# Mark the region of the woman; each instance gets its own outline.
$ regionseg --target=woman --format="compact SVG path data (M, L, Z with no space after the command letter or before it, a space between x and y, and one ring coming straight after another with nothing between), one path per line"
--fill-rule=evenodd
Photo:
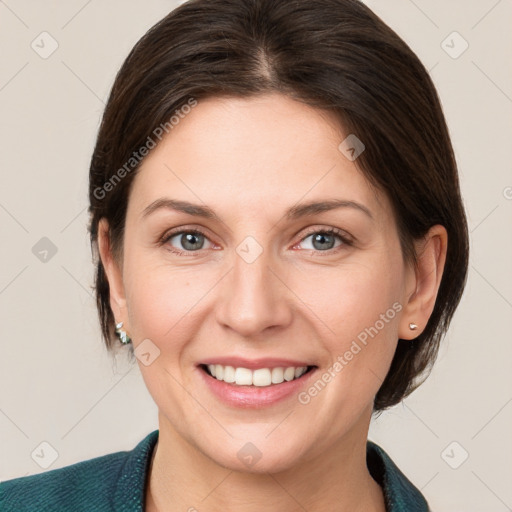
M399 403L426 378L464 289L468 262L468 236L454 156L440 103L428 73L408 46L361 2L354 0L321 0L314 2L284 0L192 0L173 11L138 42L118 73L104 115L90 167L90 236L97 260L96 287L98 310L105 342L111 351L126 344L137 359L145 382L159 410L159 427L129 452L119 452L37 475L3 482L2 510L114 510L179 511L255 510L426 511L428 502L381 448L367 439L371 415Z

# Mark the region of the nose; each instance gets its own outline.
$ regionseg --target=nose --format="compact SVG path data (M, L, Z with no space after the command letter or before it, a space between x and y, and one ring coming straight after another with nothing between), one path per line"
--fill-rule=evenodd
M217 321L225 328L229 328L243 337L256 337L268 330L273 329L283 328L291 323L293 309L291 302L293 295L287 286L284 277L279 270L279 265L271 261L265 251L252 262L245 259L237 253L234 256L233 268L223 280L216 308Z

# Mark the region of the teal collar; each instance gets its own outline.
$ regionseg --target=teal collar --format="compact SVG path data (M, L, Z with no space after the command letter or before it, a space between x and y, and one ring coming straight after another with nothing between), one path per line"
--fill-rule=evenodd
M383 490L387 512L429 512L429 507L424 497L420 492L400 470L385 451L376 444L368 440L367 445L367 465L371 475L379 484Z
M425 499L418 489L409 481L383 449L373 442L367 441L367 463L370 473L383 489L387 512L428 512L429 508ZM114 496L115 510L143 512L149 468L153 451L159 436L159 431L155 430L146 436L133 450L129 452L117 484L117 488Z

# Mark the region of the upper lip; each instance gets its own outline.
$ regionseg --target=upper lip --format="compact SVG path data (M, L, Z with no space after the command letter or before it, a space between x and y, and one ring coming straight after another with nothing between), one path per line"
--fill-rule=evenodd
M214 357L204 360L200 364L208 365L212 364L213 365L218 364L224 366L231 366L235 368L241 367L249 369L285 367L304 367L313 366L313 365L304 361L301 361L284 358L268 358L248 359L240 357L229 357Z

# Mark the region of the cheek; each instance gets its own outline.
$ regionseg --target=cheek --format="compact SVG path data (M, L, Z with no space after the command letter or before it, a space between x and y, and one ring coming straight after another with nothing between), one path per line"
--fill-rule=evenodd
M329 354L331 364L338 362L335 380L336 384L330 389L344 387L343 395L350 401L350 396L360 402L361 395L369 397L377 391L389 368L398 340L398 323L403 306L400 302L401 281L403 274L400 258L386 258L382 254L363 263L344 264L335 269L324 269L315 273L315 277L302 282L299 295L312 311L322 344Z
M390 331L389 327L397 325L397 307L392 305L400 299L402 268L391 259L371 258L375 261L342 264L335 268L319 268L306 279L303 278L306 273L300 273L300 279L293 285L293 289L316 318L315 323L320 325L322 332L329 338L336 339L341 348L346 341L354 338L378 322L377 329ZM381 315L385 315L384 321L387 329L382 329Z
M154 339L158 345L163 339L180 340L179 332L190 331L190 323L194 321L195 310L199 309L194 307L207 292L208 288L208 279L202 279L196 269L173 269L170 265L147 258L138 257L135 253L131 261L126 263L126 276L125 287L131 330L136 337Z
M331 270L319 279L310 279L300 293L306 294L308 289L317 291L303 300L314 312L314 321L320 342L326 356L317 378L299 397L300 403L319 413L310 412L308 421L316 428L321 429L321 423L327 421L332 427L332 431L340 435L356 423L373 405L373 401L389 369L397 344L398 321L402 307L400 303L400 268L390 260L377 260L360 264L341 265L335 272ZM320 291L317 283L327 283Z

